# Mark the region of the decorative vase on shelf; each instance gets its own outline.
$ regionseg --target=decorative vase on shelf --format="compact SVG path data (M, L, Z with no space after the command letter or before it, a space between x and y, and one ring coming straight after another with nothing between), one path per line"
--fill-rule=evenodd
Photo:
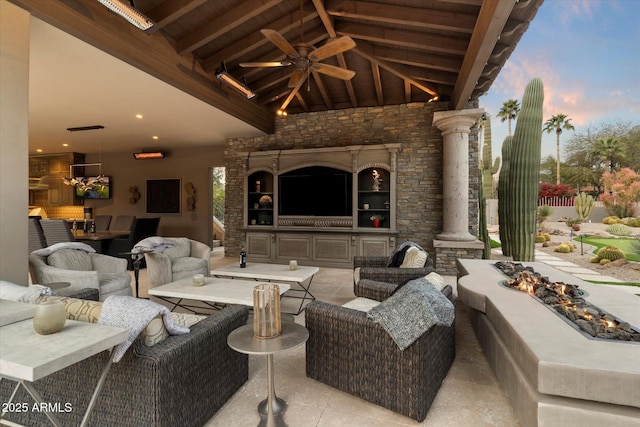
M41 335L47 335L59 332L64 327L66 320L66 313L64 304L60 301L49 301L38 304L33 320L33 326L36 332Z
M373 219L372 221L373 227L377 227L376 228L380 226L380 220L378 219Z
M373 169L372 173L373 183L372 187L372 191L376 192L380 191L382 181L380 173L375 169Z

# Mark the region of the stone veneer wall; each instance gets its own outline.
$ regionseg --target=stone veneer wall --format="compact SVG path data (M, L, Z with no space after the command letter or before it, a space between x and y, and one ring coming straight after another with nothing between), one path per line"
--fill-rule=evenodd
M443 139L439 130L432 125L434 111L446 111L446 104L426 103L413 103L396 106L372 107L305 113L276 118L275 134L263 137L231 138L226 140L225 149L226 184L225 229L225 250L227 256L235 256L240 252L243 240L243 193L245 166L236 153L270 150L349 146L400 142L402 146L397 156L397 219L398 243L408 240L414 241L422 246L435 257L432 240L442 231L442 147ZM469 139L470 166L469 201L469 230L472 235L478 235L478 165L477 132L471 132ZM477 108L477 102L468 104L468 108Z

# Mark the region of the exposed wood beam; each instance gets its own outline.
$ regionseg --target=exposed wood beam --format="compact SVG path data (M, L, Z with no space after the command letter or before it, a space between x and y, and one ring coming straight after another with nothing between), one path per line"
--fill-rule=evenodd
M380 73L380 68L378 64L371 62L371 66L373 79L376 92L377 101L379 105L384 105L384 101L383 92Z
M331 38L337 38L337 34L334 28L332 20L325 8L322 0L313 0L313 3L326 30L330 37ZM349 80L345 80L344 83L350 98L352 105L354 108L358 106L358 102L352 82ZM343 53L339 53L336 57L341 68L348 69L345 58Z
M241 25L260 14L283 1L284 0L251 0L242 2L242 3L221 16L208 22L188 35L177 41L177 51L179 55L185 55L193 51L214 39Z
M425 8L411 7L383 4L371 2L348 0L332 0L326 2L326 8L329 15L337 17L362 20L391 25L411 26L417 28L441 30L471 34L476 21L476 15L457 13Z
M309 110L308 106L304 99L300 93L300 91L296 92L296 98L305 112L308 112Z
M386 61L424 68L458 73L462 65L463 58L458 56L443 55L431 53L427 53L420 51L404 51L384 46L373 46L373 54L377 57Z
M175 54L175 41L159 33L148 35L134 27L95 1L61 0L54 2L47 0L10 0L15 4L30 12L34 16L139 69L267 133L274 133L274 118L270 112L251 101L219 88L218 84L197 65L197 61L190 54L182 58Z
M455 85L450 103L450 107L456 110L463 109L469 100L485 66L489 60L514 6L515 1L484 1L481 7L475 28L470 41L463 63L462 67Z
M406 80L404 80L404 84L405 100L406 103L410 103L411 101L411 84Z
M359 42L357 47L351 50L351 51L376 64L400 78L409 82L421 90L434 96L438 95L437 91L419 82L408 76L409 74L398 71L399 65L392 66L384 61L380 60L371 54L372 48L367 42Z
M312 70L312 74L313 76L319 91L323 99L326 106L329 110L333 109L333 105L326 89L322 78L320 74L316 71Z
M336 29L338 34L351 36L353 39L365 40L385 45L397 46L425 51L438 52L463 56L466 52L468 42L467 39L450 37L431 34L393 29L368 26L364 24L356 23L341 23Z
M150 34L161 29L170 23L185 15L203 4L207 2L207 0L173 0L169 1L165 1L144 14L154 21L155 25L147 32Z

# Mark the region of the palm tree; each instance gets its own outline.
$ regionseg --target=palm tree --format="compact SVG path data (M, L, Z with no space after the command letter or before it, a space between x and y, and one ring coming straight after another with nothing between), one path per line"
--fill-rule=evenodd
M570 130L574 130L574 126L570 122L570 120L568 116L564 114L558 114L553 116L545 122L543 129L545 131L548 133L555 131L557 139L557 147L556 184L559 185L560 183L560 136L563 130L563 129Z
M501 122L508 121L508 134L511 135L511 121L516 119L516 118L520 110L519 100L515 99L511 99L503 103L503 104L500 110L496 116L501 119Z
M599 139L595 144L591 151L591 155L595 158L604 160L605 167L610 173L613 169L614 163L613 159L622 156L624 152L624 148L621 142L615 138L607 138L605 139Z

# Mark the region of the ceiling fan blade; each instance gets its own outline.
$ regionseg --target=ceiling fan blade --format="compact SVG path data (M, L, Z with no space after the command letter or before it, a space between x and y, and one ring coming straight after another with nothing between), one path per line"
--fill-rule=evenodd
M282 104L280 108L280 110L284 111L293 98L299 90L302 85L306 79L307 78L300 78L296 84L296 85L289 94ZM307 73L303 71L303 76L306 77Z
M313 63L310 67L314 70L329 76L345 80L349 80L355 76L355 72L354 71L322 63Z
M261 33L267 38L288 56L294 58L298 58L299 55L295 48L278 32L274 30L268 29L262 29Z
M291 75L291 76L288 82L288 88L292 88L296 87L300 79L304 79L306 75L306 70L300 70L296 69Z
M239 66L242 67L285 67L290 65L292 64L288 61L276 61L272 62L256 62L240 63Z
M313 51L307 57L312 61L319 61L328 57L344 52L353 48L357 45L351 38L347 36L341 37L330 41L324 45Z

